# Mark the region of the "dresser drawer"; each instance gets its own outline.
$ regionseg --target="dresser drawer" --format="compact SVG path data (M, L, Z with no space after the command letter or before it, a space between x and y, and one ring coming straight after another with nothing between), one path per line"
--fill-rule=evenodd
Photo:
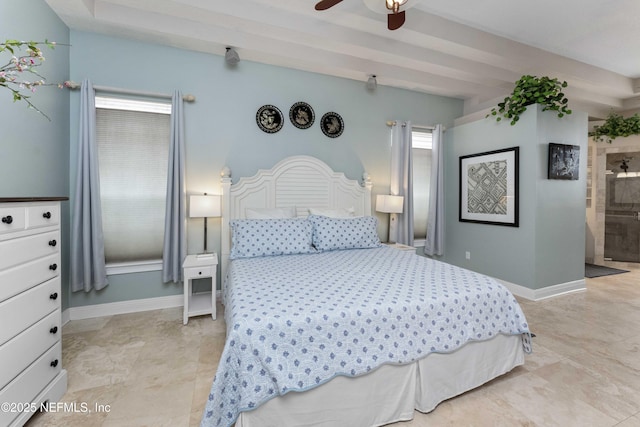
M59 276L60 266L60 254L54 254L47 257L38 259L4 271L0 271L0 301L7 299L35 286L53 278Z
M60 287L61 281L59 276L42 284L30 289L0 303L0 340L1 345L35 323L53 311L60 308Z
M28 261L59 252L60 244L60 234L58 230L49 232L22 237L0 242L0 270L21 264Z
M61 332L61 312L57 310L38 322L0 347L0 384L0 390L17 376L37 358L53 345L60 340Z
M11 403L25 403L32 402L35 397L56 377L61 370L61 344L57 343L39 358L17 377L2 389L0 391L0 403L6 402ZM12 421L21 414L16 413L0 411L0 426L6 426L10 425Z
M55 225L59 224L60 218L59 206L55 204L46 204L42 205L36 205L27 207L27 228L31 228Z
M25 229L26 224L25 221L25 207L0 207L0 233L5 233L19 231Z

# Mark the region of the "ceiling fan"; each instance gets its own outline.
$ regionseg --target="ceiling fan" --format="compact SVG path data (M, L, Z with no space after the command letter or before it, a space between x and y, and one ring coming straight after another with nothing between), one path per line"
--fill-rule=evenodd
M408 0L385 0L386 9L390 11L387 18L389 30L395 30L401 27L405 21L405 10L400 11L400 7L405 4ZM328 9L340 3L343 0L321 0L315 5L315 9L320 11Z

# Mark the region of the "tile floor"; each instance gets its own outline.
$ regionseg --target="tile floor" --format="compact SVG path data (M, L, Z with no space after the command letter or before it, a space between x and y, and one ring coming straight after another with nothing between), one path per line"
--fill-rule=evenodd
M640 427L640 269L628 273L587 280L587 291L536 302L521 301L532 331L538 335L534 340L534 353L528 356L524 365L482 387L441 404L430 414L416 413L413 421L393 424L394 427L443 426L599 426ZM61 412L36 414L28 423L28 427L45 426L97 426L174 427L198 425L224 341L225 325L220 306L215 323L207 316L192 318L186 326L182 326L182 313L180 308L68 322L63 329L63 366L68 370L69 384L63 402L86 402L91 408L101 404L103 411L89 414Z

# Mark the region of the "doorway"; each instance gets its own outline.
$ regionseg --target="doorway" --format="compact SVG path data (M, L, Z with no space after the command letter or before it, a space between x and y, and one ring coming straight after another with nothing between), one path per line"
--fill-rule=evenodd
M604 261L640 263L640 151L635 152L629 152L607 153L605 174L606 186L605 206Z

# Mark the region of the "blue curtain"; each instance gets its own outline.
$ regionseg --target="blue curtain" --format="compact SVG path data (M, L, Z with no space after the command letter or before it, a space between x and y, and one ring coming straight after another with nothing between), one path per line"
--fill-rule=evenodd
M82 290L88 293L92 289L100 290L108 285L105 262L100 193L99 168L96 135L95 100L95 92L90 81L85 79L81 84L80 105L80 122L77 163L77 171L71 223L71 290L75 292Z
M402 244L413 246L414 240L414 229L413 225L414 217L413 188L412 129L411 121L406 122L396 121L396 123L392 128L391 167L390 187L392 195L404 196L403 212L397 215L397 234L395 237L395 242ZM389 237L393 240L393 235Z
M185 156L183 98L180 91L175 91L172 98L171 135L169 151L169 159L167 179L166 207L163 252L162 278L164 283L171 282L180 282L182 278L182 264L186 256L186 203L185 180Z
M438 123L433 131L432 136L432 159L430 189L430 195L427 225L427 232L424 253L429 256L438 255L443 255L444 237L444 160L443 137L443 126Z

